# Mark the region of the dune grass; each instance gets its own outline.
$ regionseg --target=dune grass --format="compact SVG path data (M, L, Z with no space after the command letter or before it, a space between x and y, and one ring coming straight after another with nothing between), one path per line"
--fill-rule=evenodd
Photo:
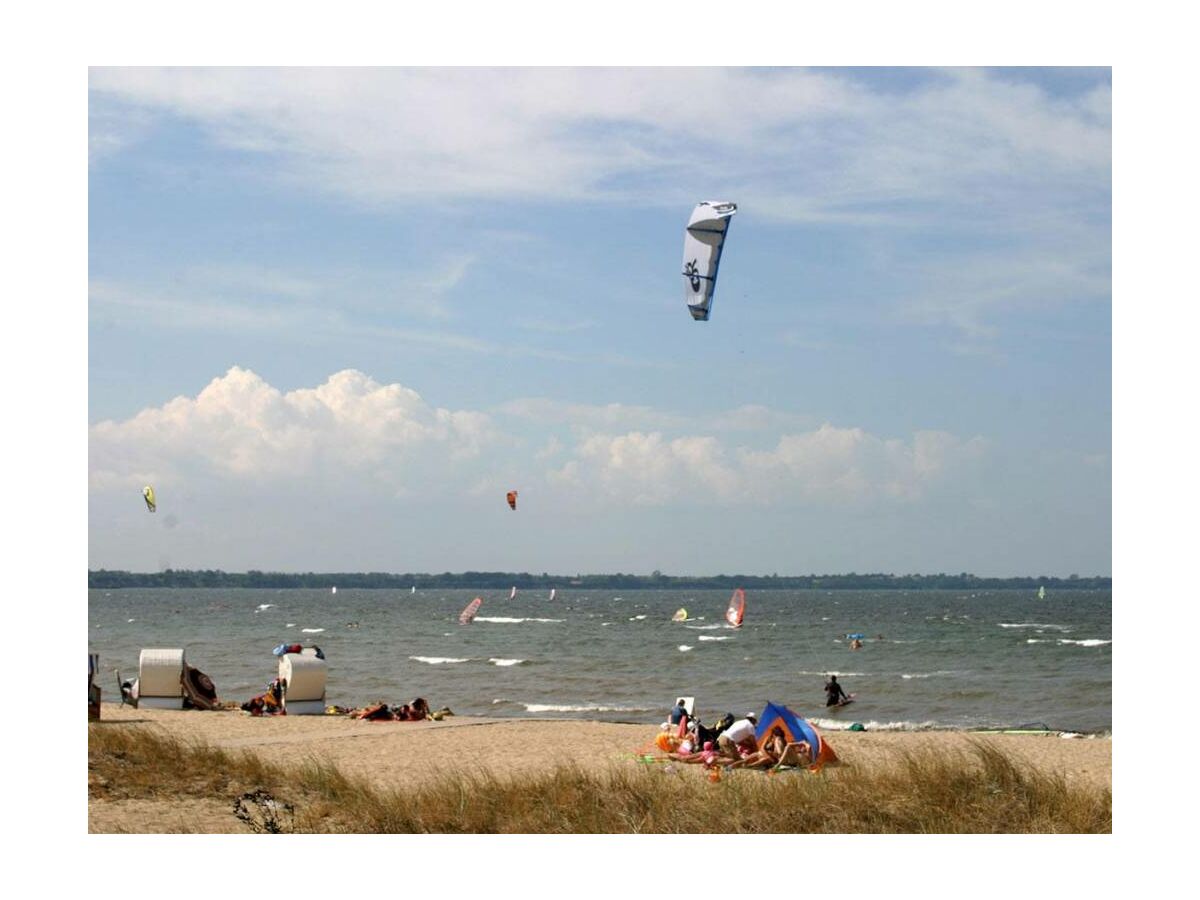
M89 801L216 799L230 804L229 831L366 833L1112 833L1111 792L1030 770L985 742L975 741L967 754L906 754L898 764L871 770L843 766L816 774L790 770L771 776L752 771L727 772L719 783L710 783L696 766L666 772L661 765L611 764L587 770L567 765L537 776L505 778L486 773L445 772L417 788L384 790L316 758L288 769L267 763L248 751L229 752L201 744L178 741L152 729L89 729Z

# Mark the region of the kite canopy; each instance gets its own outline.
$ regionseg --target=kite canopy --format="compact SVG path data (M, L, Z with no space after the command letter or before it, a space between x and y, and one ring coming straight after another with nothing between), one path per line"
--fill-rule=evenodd
M507 502L511 509L515 511L517 500L518 492L514 490L508 492L506 496Z
M722 201L703 201L694 208L685 230L682 274L685 299L694 320L708 320L711 308L719 264L731 216L737 212L736 203Z
M823 765L837 761L837 756L812 725L782 704L768 702L759 718L756 730L756 739L761 750L774 727L780 727L788 742L807 741L812 749L814 762L808 767L812 771L819 771Z
M156 512L156 507L155 493L152 486L147 485L143 489L142 493L149 512Z

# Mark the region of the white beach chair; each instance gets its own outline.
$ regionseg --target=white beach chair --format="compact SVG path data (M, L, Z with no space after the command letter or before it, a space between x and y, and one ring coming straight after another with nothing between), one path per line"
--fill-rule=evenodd
M289 715L315 715L324 713L327 675L326 660L317 657L313 648L307 648L300 654L286 653L279 659L279 678L283 686L283 709Z
M185 663L183 648L175 649L142 649L139 659L139 673L134 701L135 706L165 709L184 709L183 679Z

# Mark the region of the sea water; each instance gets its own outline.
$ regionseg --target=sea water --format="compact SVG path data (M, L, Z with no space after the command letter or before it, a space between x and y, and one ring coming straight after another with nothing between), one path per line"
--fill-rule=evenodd
M1045 725L1056 730L1096 733L1111 731L1111 591L1058 591L1039 601L1032 591L908 591L792 590L748 592L744 625L736 630L723 621L729 591L584 591L561 586L552 602L548 590L526 590L509 600L508 590L367 590L342 587L335 596L327 589L118 589L89 591L89 649L100 654L106 697L116 694L112 668L135 674L141 647L184 647L188 663L210 675L222 699L241 702L262 691L278 667L271 650L281 642L321 646L329 665L327 703L345 706L407 702L418 696L461 715L594 719L657 724L679 695L694 696L701 720L761 709L766 701L781 702L830 730L861 722L869 729L979 728ZM827 711L822 687L832 672L857 702ZM458 625L458 613L476 595L485 600L473 624ZM851 651L847 634L864 634L864 647ZM688 621L670 621L679 607L688 609Z

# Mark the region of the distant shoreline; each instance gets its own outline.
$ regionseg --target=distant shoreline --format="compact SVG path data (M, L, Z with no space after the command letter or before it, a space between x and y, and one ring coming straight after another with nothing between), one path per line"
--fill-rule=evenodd
M655 574L644 576L622 574L564 575L495 572L431 573L299 573L251 571L231 574L220 570L167 570L153 574L101 569L88 571L88 589L135 588L213 588L322 589L334 586L342 588L393 590L451 589L474 590L509 589L578 590L601 589L647 590L731 590L738 587L763 590L1035 590L1044 586L1047 592L1070 590L1112 590L1112 576L1044 577L1040 576L980 577L965 573L924 575L862 574L786 576L739 575L698 577Z

